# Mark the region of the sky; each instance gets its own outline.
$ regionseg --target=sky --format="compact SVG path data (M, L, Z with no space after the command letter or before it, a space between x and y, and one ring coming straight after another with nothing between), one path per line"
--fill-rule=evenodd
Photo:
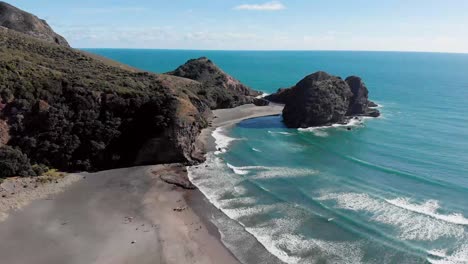
M468 0L306 0L281 0L277 1L261 0L112 0L7 0L7 2L47 20L54 30L66 38L75 48L135 48L225 50L357 50L380 51L423 51L468 53Z

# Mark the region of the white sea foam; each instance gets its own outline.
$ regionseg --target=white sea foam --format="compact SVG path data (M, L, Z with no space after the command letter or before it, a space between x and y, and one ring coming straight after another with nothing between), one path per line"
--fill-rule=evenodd
M445 254L447 254L447 250L445 249L432 249L434 250L429 250L426 252L432 256L441 257L439 258L444 258L448 255Z
M286 167L271 167L266 170L264 170L256 172L255 176L251 177L251 178L258 179L263 179L282 178L301 177L310 176L318 174L318 171L310 169L303 169L299 168L295 169Z
M262 152L262 151L256 148L252 148L253 151L258 152Z
M298 131L303 132L310 132L319 137L326 137L329 135L327 131L331 129L345 127L359 127L363 125L365 120L368 119L372 119L372 117L360 117L358 118L353 118L348 121L348 123L344 124L333 124L329 126L323 126L304 128L299 128Z
M246 175L253 171L255 172L255 175L251 176L250 179L262 179L281 178L300 177L305 176L309 176L314 175L318 173L318 171L310 169L297 168L281 167L276 167L254 166L245 166L237 167L227 163L227 165L235 174L240 175Z
M315 199L320 200L335 200L338 208L355 211L361 211L370 213L370 220L394 226L398 228L399 237L404 240L420 240L433 241L444 237L448 237L460 239L465 239L467 235L463 226L450 222L445 221L420 212L416 212L402 207L397 206L384 200L372 197L367 194L357 193L333 193L327 194Z
M269 95L268 93L263 93L255 98L260 99L265 97Z
M246 228L247 231L255 236L261 244L262 244L273 254L286 263L315 263L317 256L326 258L329 263L362 263L363 253L359 242L332 242L323 240L307 238L296 234L288 227L291 225L287 220L282 223L278 222L273 224L269 223L269 227L264 227Z
M462 214L458 213L447 215L437 213L437 211L440 207L438 200L429 200L423 203L424 204L419 204L411 203L409 198L397 198L395 199L387 199L386 201L389 203L404 209L418 213L430 216L437 219L450 223L462 225L468 225L468 219L463 216Z
M433 264L467 264L468 262L468 244L463 244L451 254L447 254L447 250L434 250L427 252L432 255L427 258L428 262L432 263ZM434 256L438 257L437 259L433 257ZM437 254L432 254L435 253Z
M277 134L289 136L295 135L296 134L288 132L280 131L268 131L269 134Z
M249 173L249 171L248 170L244 170L238 167L236 167L228 163L227 162L227 166L236 174L241 175L245 175Z
M247 232L251 234L271 253L281 260L287 263L315 263L317 256L322 256L334 263L359 263L363 255L358 244L351 243L323 241L317 239L307 238L297 235L297 228L303 224L304 214L300 208L294 207L287 203L278 202L271 204L261 204L257 199L257 195L250 193L242 184L246 176L232 173L233 169L228 167L223 160L212 154L208 154L206 164L195 167L188 167L188 174L190 179L204 194L210 201L226 215L243 226ZM236 170L255 170L255 174L264 172L264 176L282 175L282 173L299 175L310 174L310 170L297 170L285 168L272 168L260 166L235 167ZM283 217L271 218L272 213Z
M222 149L217 151L216 150L215 154L225 153L228 147L233 141L238 140L238 139L230 137L225 134L226 133L223 127L219 127L215 129L212 134L213 138L215 139L216 149Z

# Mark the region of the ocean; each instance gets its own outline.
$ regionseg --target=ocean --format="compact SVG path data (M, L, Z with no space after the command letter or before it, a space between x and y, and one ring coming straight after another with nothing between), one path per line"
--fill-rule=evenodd
M379 104L382 117L349 124L351 131L342 126L302 129L287 129L278 116L246 120L229 129L217 129L214 134L218 145L228 146L228 152L207 155L208 167L190 168L190 179L225 216L216 216L215 224L219 227L224 242L240 260L246 263L271 263L276 260L261 253L251 240L253 239L278 259L286 263L468 263L468 54L380 52L286 51L200 51L87 49L92 52L150 71L161 73L172 70L191 58L207 56L225 71L249 86L266 93L274 93L278 88L292 86L305 76L319 70L343 77L354 75L362 77L370 91L370 99Z

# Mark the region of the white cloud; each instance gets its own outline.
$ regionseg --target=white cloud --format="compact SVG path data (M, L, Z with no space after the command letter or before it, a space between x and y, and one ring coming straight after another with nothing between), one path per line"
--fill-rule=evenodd
M75 8L73 11L80 14L93 15L102 14L123 13L138 13L146 11L146 8L140 7L109 7L103 8L95 7L97 8L91 7L93 8Z
M272 1L270 2L269 2L261 4L244 4L234 7L235 10L247 10L266 11L275 11L282 10L286 8L281 2L277 1Z

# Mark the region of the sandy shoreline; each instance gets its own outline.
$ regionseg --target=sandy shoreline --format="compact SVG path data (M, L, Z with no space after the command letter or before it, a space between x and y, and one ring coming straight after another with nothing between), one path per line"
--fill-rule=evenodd
M119 169L94 173L84 173L63 185L64 192L58 193L53 191L53 186L46 190L41 186L34 188L40 195L30 194L20 210L10 210L9 215L0 225L0 236L3 240L0 244L0 254L3 263L72 263L228 263L240 263L221 241L219 231L210 221L211 214L216 208L208 203L200 191L181 188L189 185L186 167L176 164ZM230 126L242 120L255 117L280 114L282 107L278 105L260 107L246 105L233 109L215 110L212 126L202 131L198 143L208 152L216 149L211 133L218 127ZM11 209L5 198L0 198L0 207ZM166 183L176 181L176 185Z
M214 130L219 127L229 127L234 125L244 120L254 118L281 114L282 110L284 107L283 105L275 104L271 104L267 106L258 107L251 104L249 104L230 109L219 109L213 111L214 115L212 126L208 128L203 130L199 136L198 143L204 145L205 152L216 151L216 146L214 138L211 135Z

